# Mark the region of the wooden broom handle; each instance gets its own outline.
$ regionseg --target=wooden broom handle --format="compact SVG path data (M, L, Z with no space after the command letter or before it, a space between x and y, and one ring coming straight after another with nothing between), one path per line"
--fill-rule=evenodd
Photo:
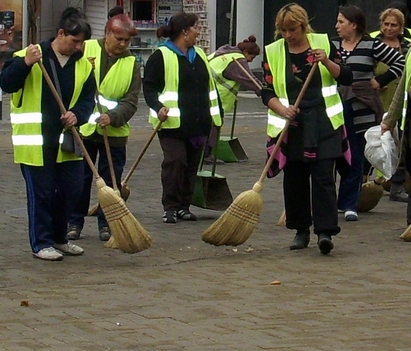
M42 61L38 61L38 64L47 83L59 107L61 113L64 114L67 112L61 99L53 83L50 78L50 77L43 64ZM101 178L86 149L78 132L74 126L70 127L76 141L80 147L89 166L93 174L96 179Z
M109 143L106 127L104 127L103 129L102 127L104 144L107 156L107 159L109 167L110 177L111 177L113 190L118 190L114 168L112 156ZM97 87L96 92L96 100L97 108L101 116L103 113L103 111L100 103L98 99L99 95L99 92Z
M283 129L269 158L266 163L266 164L258 181L261 185L262 184L267 175L268 170L270 167L278 150L287 131L291 121L289 118L286 118L286 123ZM302 87L294 104L297 109L311 81L316 69L318 65L318 62L315 62L312 66L308 75Z
M145 145L141 152L122 182L122 186L123 185L127 184L128 181L141 160L152 141L156 135L162 124L162 123L163 122L159 121L156 126Z
M257 88L259 90L263 89L262 88L261 84L257 82L253 76L242 66L240 62L239 62L233 57L232 59L241 69L254 84Z

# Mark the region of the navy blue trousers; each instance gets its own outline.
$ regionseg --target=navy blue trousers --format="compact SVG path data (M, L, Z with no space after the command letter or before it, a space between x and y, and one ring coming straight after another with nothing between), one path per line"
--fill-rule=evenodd
M32 250L35 254L42 249L51 246L55 243L60 244L66 243L67 223L69 216L74 208L74 206L81 194L83 186L83 161L70 161L59 163L56 162L58 148L49 148L45 147L43 150L44 166L32 166L21 164L21 170L26 183L28 217L29 221L29 239Z
M79 199L69 220L69 224L83 228L85 219L87 215L90 204L91 189L93 182L93 174L85 159L84 162L84 174L82 175L84 179L84 184L83 191ZM94 164L96 163L97 155L99 156L97 168L99 174L108 186L112 187L113 186L110 174L106 152L104 144L91 141L87 139L83 139L84 144ZM110 147L113 163L114 171L118 188L120 189L121 185L121 179L126 160L126 146L121 147ZM109 226L102 210L99 205L97 217L98 217L98 227L100 228Z
M356 133L352 115L352 106L343 105L345 109L344 113L346 130L351 152L351 167L348 176L341 176L338 194L338 208L341 210L351 210L356 211L358 204L362 183L364 171L364 163L365 161L364 152L366 141L364 137L365 132Z

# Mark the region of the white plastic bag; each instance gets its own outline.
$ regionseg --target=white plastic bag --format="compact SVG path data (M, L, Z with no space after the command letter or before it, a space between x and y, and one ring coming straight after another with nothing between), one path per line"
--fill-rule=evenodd
M397 169L399 161L399 155L400 151L398 137L397 128L394 129L394 135L389 131L387 131L383 134L381 134L381 126L380 125L369 128L365 133L366 144L365 148L364 155L374 168L381 172L386 179L390 179Z

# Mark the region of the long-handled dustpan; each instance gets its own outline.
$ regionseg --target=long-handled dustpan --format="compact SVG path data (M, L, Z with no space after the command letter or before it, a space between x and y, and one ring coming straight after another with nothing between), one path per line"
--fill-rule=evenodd
M218 149L218 145L217 143L213 151L214 159L211 172L203 169L204 159L204 151L201 160L199 170L197 174L194 192L191 204L195 206L211 210L222 211L228 208L228 206L232 203L233 199L225 177L216 173L216 168ZM218 133L220 135L220 129Z
M246 154L237 137L234 137L234 129L236 120L237 104L237 99L234 105L233 117L231 129L231 133L229 137L225 136L221 136L218 143L219 147L218 158L226 162L236 162L247 161L248 157ZM261 85L254 78L234 57L233 60L239 67L247 76L251 80L258 90L262 89Z
M238 162L247 161L248 157L246 153L240 143L239 139L236 137L234 137L234 129L236 121L237 103L236 99L234 106L232 123L230 136L221 136L218 140L218 153L217 158L226 162Z

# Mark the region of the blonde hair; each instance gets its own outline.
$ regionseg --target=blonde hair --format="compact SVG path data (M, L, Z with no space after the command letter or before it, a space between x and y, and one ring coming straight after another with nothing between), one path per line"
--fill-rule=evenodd
M303 32L308 33L313 32L313 30L309 23L308 15L305 9L299 5L295 3L289 3L281 8L278 12L276 17L275 24L276 30L275 37L281 37L281 30L286 27L289 27L295 25L301 25Z
M404 15L401 11L395 8L387 8L387 9L383 11L380 15L379 19L380 21L380 25L382 25L385 20L388 16L392 16L395 17L402 30L404 29L404 24L405 20Z

